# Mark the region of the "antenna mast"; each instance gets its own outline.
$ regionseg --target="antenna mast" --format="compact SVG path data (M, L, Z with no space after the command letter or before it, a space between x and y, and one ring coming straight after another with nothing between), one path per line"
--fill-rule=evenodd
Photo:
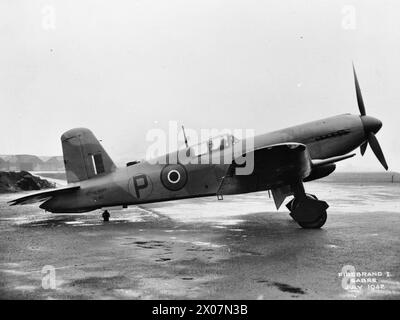
M183 134L184 136L184 140L186 147L187 149L188 147L188 143L187 138L185 132L184 126L182 125Z

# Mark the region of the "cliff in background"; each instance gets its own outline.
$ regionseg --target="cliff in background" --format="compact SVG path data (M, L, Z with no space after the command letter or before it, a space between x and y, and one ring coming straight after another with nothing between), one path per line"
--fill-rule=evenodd
M51 183L48 181L32 175L28 172L24 171L18 172L4 172L0 171L0 193L16 192L21 191L38 190L51 188L55 188L55 184Z

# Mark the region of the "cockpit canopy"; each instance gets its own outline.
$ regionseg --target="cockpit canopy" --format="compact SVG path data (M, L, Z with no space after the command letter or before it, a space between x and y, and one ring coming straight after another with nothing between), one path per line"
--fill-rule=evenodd
M199 143L195 145L190 146L191 151L190 152L191 156L199 156L205 154L223 150L229 148L234 144L238 142L239 140L231 134L223 134L211 138L205 141Z

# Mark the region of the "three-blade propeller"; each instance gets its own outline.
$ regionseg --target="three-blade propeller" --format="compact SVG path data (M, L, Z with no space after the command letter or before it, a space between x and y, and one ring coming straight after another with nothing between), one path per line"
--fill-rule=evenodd
M366 115L366 111L360 88L355 69L353 63L353 71L356 90L357 100L358 105L360 113L360 117L363 123L364 129L366 135L367 141L364 142L360 147L361 154L364 155L368 144L369 144L372 150L377 158L385 169L388 170L388 166L378 141L375 134L381 128L382 124L379 120L372 117Z

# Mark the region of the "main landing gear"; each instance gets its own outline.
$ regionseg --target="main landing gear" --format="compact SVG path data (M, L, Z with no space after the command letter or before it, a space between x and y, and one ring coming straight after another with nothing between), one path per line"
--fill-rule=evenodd
M103 220L104 222L108 222L110 217L110 212L109 214L108 210L105 210L102 214Z
M319 200L315 195L307 194L305 193L303 183L299 182L291 186L294 194L294 198L286 205L290 212L290 216L303 228L308 229L314 229L321 228L325 223L327 219L327 214L326 209L330 206L324 201Z

